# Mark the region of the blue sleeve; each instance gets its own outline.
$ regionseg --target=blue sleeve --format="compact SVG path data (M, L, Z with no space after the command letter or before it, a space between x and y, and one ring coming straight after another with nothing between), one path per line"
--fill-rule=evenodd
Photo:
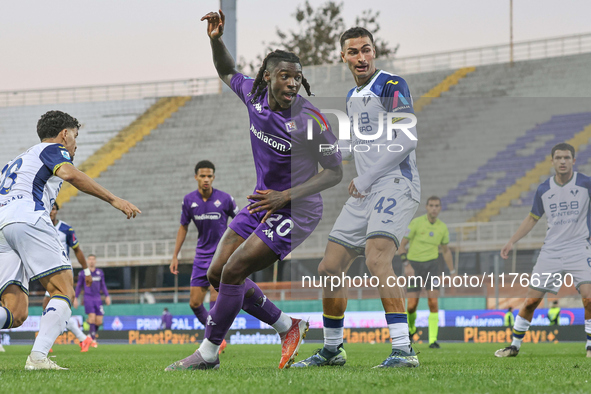
M587 193L591 199L591 177L589 177L583 174L579 173L576 174L577 177L575 181L576 185L587 189Z
M68 163L72 165L72 161L69 153L66 148L62 145L58 144L53 144L48 146L40 153L39 157L45 166L47 166L51 171L53 175L61 165Z
M230 86L231 88L245 104L250 100L250 93L255 80L247 76L240 73L235 73L231 80Z
M73 249L75 249L78 245L78 241L73 228L69 227L67 232L66 233L66 241L67 245Z
M530 214L533 218L537 220L539 219L543 216L544 212L544 208L542 200L542 195L545 191L539 186L535 194L532 208Z
M414 113L412 97L406 81L399 77L393 76L388 79L383 88L380 97L382 103L385 109L389 112L407 112Z

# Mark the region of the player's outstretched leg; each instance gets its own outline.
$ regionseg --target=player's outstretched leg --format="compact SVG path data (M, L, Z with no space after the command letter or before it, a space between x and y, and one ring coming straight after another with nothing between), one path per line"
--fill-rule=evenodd
M407 315L404 313L386 313L386 319L389 329L392 342L392 351L389 357L380 364L373 368L402 368L409 367L413 368L419 366L419 360L413 348L411 347L408 335L408 326Z
M220 364L219 359L219 350L214 362L209 362L205 360L199 351L201 348L209 346L205 342L209 340L205 339L198 350L192 354L184 359L177 361L165 368L165 371L182 370L197 370L218 369Z
M496 357L516 357L518 354L524 337L531 323L522 317L518 315L516 318L514 326L512 330L513 339L511 345L504 348L496 351L495 354Z
M54 295L43 312L40 323L39 333L35 341L31 353L26 360L25 370L66 370L69 368L64 368L59 366L53 361L48 358L49 351L55 340L66 328L66 321L69 320L71 314L69 298L63 295Z
M511 345L503 349L500 349L495 352L495 357L516 357L518 354L524 337L530 326L535 310L542 300L545 293L536 289L530 288L527 293L525 301L517 316L512 330L513 334L513 339Z
M323 349L318 349L313 355L304 360L300 361L291 367L298 368L328 366L341 366L345 364L347 360L347 356L344 348L343 347L343 328L344 316L338 317L328 316L324 315L323 317L324 329L323 327L325 342Z

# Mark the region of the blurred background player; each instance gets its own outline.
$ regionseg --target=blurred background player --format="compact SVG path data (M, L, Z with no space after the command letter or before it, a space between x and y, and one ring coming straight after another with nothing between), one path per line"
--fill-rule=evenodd
M346 109L352 125L358 128L356 134L368 135L367 140L355 136L349 141L339 141L339 150L352 151L358 176L349 183L350 196L338 217L330 233L324 257L319 266L320 277L341 276L346 273L357 256L365 254L366 264L372 276L377 277L381 284L378 288L390 334L392 346L391 354L376 368L403 367L415 367L420 364L409 340L403 288L387 285L389 278L395 278L392 262L402 237L418 206L420 199L420 184L416 161L416 128L409 127L414 139L410 138L405 132L397 131L392 140L388 140L385 132L376 138L376 130L386 130L388 116L379 116L391 112L414 113L410 91L404 79L376 68L375 60L376 51L372 34L364 28L354 27L344 32L340 39L342 61L347 64L357 85L347 95ZM336 291L328 293L327 287L323 289L324 347L316 354L294 365L300 367L331 365L343 365L346 361L346 354L343 347L344 315L347 305L347 288L343 287ZM379 145L388 146L393 143L398 144L395 150L378 149ZM398 122L406 118L394 118L391 122Z
M69 259L70 247L74 250L77 260L83 269L85 283L90 286L92 282L91 274L86 262L86 260L75 234L74 229L66 223L56 218L59 210L59 206L56 201L54 204L50 214L51 221L58 232L59 239ZM81 352L87 352L92 342L92 337L84 334L80 328L76 319L71 316L66 325L66 329L72 332L80 342ZM50 295L46 291L42 306L45 309L50 300Z
M176 239L175 249L170 266L171 273L178 275L178 256L186 237L189 225L192 220L198 231L199 236L194 259L190 285L190 306L198 320L205 326L208 314L203 304L207 291L210 290L210 311L215 304L217 293L208 281L207 273L218 244L227 227L228 219L235 217L239 210L236 205L234 198L229 194L213 188L212 184L215 179L215 165L206 159L197 163L195 167L195 179L198 184L198 189L186 195L183 200L180 224ZM220 348L221 352L225 347L225 339Z
M449 239L449 232L445 223L438 219L441 208L441 202L439 197L433 196L427 200L426 206L427 214L423 215L412 220L408 228L408 233L401 242L399 252L404 265L407 278L412 276L423 278L419 281L415 280L409 281L407 292L408 304L407 309L409 325L409 334L411 338L417 331L415 324L417 315L416 311L418 306L421 292L424 287L427 291L429 308L430 312L428 320L429 348L441 348L437 342L439 321L438 302L440 284L433 280L434 276L440 277L438 257L440 248L441 247L444 260L452 277L455 273L452 254L448 247Z
M201 20L207 20L207 31L212 49L214 64L219 76L239 97L246 106L250 117L250 136L257 176L257 182L254 194L247 196L251 204L240 211L223 236L208 272L209 282L219 287L218 301L208 316L204 341L194 354L167 367L166 370L185 369L219 369L219 347L237 315L241 309L270 325L279 333L282 343L282 351L279 368L289 368L308 329L308 322L292 318L279 310L248 276L273 264L277 259L282 260L296 247L304 241L319 223L322 213L322 202L320 191L337 184L342 178L341 157L337 150L319 151L320 144L335 145L336 139L328 127L313 126L313 141L307 141L307 120L313 117L303 111L320 112L297 93L302 85L310 96L310 87L303 75L299 58L292 53L278 50L267 54L255 80L235 71L235 62L221 39L225 15L221 11L206 14ZM318 173L318 163L324 168ZM292 207L297 201L297 208Z
M71 315L71 300L74 296L73 279L71 265L49 215L64 180L81 191L106 201L126 215L128 219L142 213L134 205L114 195L91 178L73 166L73 160L77 147L76 141L80 126L78 120L61 111L48 111L37 122L37 133L41 141L8 163L0 173L0 291L0 326L4 329L20 327L28 316L28 281L39 279L41 284L50 293L51 298L41 317L39 331L25 365L25 370L39 370L44 369L65 370L47 357L49 351L57 337L63 332Z
M161 329L171 329L172 327L173 315L169 312L168 308L164 308L161 319Z
M504 326L512 328L514 326L515 320L513 312L513 308L510 306L504 316Z
M551 308L549 308L548 313L549 325L560 325L560 321L559 320L561 308L558 305L558 301L554 301Z
M97 343L96 338L98 337L97 332L103 321L104 312L101 297L101 291L105 297L105 301L106 305L111 305L111 300L105 282L104 272L100 269L96 268L96 255L90 254L87 260L92 280L90 285L87 284L84 277L84 272L80 272L75 293L74 306L76 309L79 304L78 298L81 292L84 292L83 300L85 312L88 316L88 322L90 326L90 331L89 333L92 338L91 346L97 348Z
M501 251L501 257L506 260L513 245L529 233L543 214L547 213L547 230L545 239L531 276L532 280L537 277L540 283L538 287L531 285L526 294L526 298L515 320L512 345L494 352L496 357L514 357L518 355L523 339L530 326L535 310L542 300L546 292L557 294L562 284L554 275L562 277L567 273L571 274L576 288L581 295L585 313L585 331L587 336L586 349L586 356L591 358L591 271L588 263L591 259L591 247L589 241L591 235L589 226L591 185L591 178L573 170L575 162L575 149L571 144L561 143L552 147L551 158L556 175L543 182L537 189L531 211Z

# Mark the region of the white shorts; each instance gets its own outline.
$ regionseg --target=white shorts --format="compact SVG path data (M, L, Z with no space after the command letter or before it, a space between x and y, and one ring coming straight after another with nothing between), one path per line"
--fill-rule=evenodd
M410 223L420 203L412 199L410 189L404 189L389 189L372 193L363 199L349 198L336 221L329 235L329 240L362 253L365 248L366 240L375 236L384 236L393 239L398 248L399 242L405 234Z
M72 268L66 253L58 237L57 230L50 224L41 218L33 225L22 223L12 223L6 226L1 230L0 245L0 291L10 284L18 284L24 291L28 291L28 282L47 276L59 271Z
M9 246L3 234L3 230L0 230L0 297L8 285L18 285L28 296L28 290L29 280L26 274L19 255Z
M581 248L577 248L571 253L564 253L558 254L552 253L542 250L533 269L530 279L530 287L536 290L557 294L563 283L570 284L570 278L565 280L565 274L572 274L572 280L578 291L580 284L591 283L591 246Z

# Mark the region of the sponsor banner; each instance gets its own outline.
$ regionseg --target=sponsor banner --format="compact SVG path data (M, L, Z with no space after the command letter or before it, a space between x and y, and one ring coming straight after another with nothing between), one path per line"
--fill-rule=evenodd
M203 338L203 331L191 332L184 330L126 330L124 331L99 331L99 341L123 343L140 345L145 344L198 344ZM505 344L511 342L511 329L507 328L481 327L442 327L439 331L438 340L442 342L449 341L472 343L494 343ZM579 341L584 342L586 337L584 326L561 326L557 327L533 327L525 334L524 343L556 343L564 341ZM280 344L280 338L273 329L242 329L229 331L226 338L229 344ZM390 343L389 328L345 328L344 333L344 343ZM15 344L30 344L35 338L36 332L21 331L21 332L4 333L0 334L0 342L4 345L10 345L12 340ZM318 328L311 328L306 337L307 342L323 342L323 330ZM72 333L67 332L58 337L55 344L79 344ZM428 329L419 329L413 338L416 344L428 344Z
M104 316L103 330L107 331L112 330L116 331L135 330L157 330L161 328L162 322L160 316ZM387 326L384 312L376 311L372 312L350 312L346 313L344 322L345 328L381 328ZM173 316L171 330L202 330L205 328L194 315ZM234 322L231 328L232 330L255 329L271 329L271 327L250 315L244 314L240 314ZM323 323L322 312L314 312L312 313L290 313L289 315L293 317L308 320L311 328L323 328ZM417 316L416 325L419 327L428 326L428 321L429 311L417 311ZM439 311L441 324L445 324L445 311Z
M504 327L504 316L507 310L468 310L462 311L446 310L444 315L445 323L439 326L460 327ZM585 325L584 312L584 308L568 308L560 310L560 326L581 325ZM535 311L531 324L533 326L549 326L549 320L547 317L547 309L539 309ZM514 311L515 316L518 311ZM440 323L442 317L440 313Z
M503 327L505 310L439 310L439 327ZM101 331L161 330L162 325L161 316L105 316ZM384 311L373 311L371 312L346 312L344 322L344 328L382 328L387 327ZM247 314L240 314L235 320L231 328L233 330L253 330L270 329L270 326ZM585 325L584 308L567 308L560 311L560 326ZM173 316L171 330L204 330L203 326L194 315ZM311 328L323 328L323 320L321 311L310 313L289 313L293 317L308 320ZM29 316L23 325L15 329L5 330L0 330L0 332L35 332L39 330L40 316ZM549 321L547 317L547 309L540 309L535 312L532 322L532 326L549 326ZM418 310L415 324L419 328L428 327L429 310ZM83 316L75 315L77 321L81 327L83 321Z
M15 332L38 332L39 328L41 316L36 315L34 316L29 315L25 322L20 327L6 330L0 330L0 333ZM72 318L76 319L81 328L84 320L83 316L79 315L73 315Z

